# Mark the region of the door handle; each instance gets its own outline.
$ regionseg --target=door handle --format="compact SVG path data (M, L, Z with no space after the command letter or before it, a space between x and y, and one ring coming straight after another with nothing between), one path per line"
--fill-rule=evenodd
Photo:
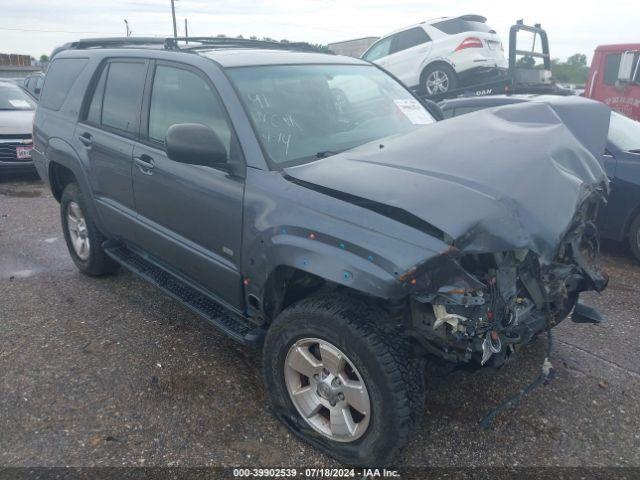
M152 175L155 164L153 158L146 154L142 154L142 155L134 157L134 161L139 170L144 174L148 175Z
M87 132L85 132L78 137L81 143L86 147L91 147L93 144L93 138L91 134Z

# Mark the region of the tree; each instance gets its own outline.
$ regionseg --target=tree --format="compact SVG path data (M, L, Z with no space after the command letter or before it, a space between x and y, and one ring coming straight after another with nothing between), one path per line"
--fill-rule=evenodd
M42 54L39 59L40 62L44 63L49 61L49 56L45 54Z
M587 56L583 54L577 53L568 58L566 62L562 62L557 59L553 59L551 67L552 74L556 81L563 83L582 84L586 83L588 76Z
M564 62L559 59L555 58L551 60L551 70L553 78L558 82L562 83L581 84L585 84L588 76L589 69L587 65L587 58L585 54L576 53L572 55ZM529 68L542 69L543 65L535 62L534 58L530 56L522 56L516 62L517 68Z
M586 67L587 65L587 58L585 54L576 53L568 58L566 62L567 65L580 66Z

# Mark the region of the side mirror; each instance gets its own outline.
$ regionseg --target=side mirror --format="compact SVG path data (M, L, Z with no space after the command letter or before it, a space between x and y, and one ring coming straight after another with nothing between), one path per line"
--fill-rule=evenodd
M174 124L168 130L165 139L165 145L168 157L174 161L187 164L209 166L224 164L228 161L227 152L218 135L210 128L201 124Z
M633 67L635 52L631 52L627 51L622 54L621 57L618 75L617 80L623 83L628 83L634 80L633 76L634 74Z
M34 94L36 95L40 95L41 91L41 88L40 87L36 87L35 89L34 87Z

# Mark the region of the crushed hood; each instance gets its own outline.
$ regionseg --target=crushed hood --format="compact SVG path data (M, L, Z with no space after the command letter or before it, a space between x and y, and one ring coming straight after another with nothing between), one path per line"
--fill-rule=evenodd
M505 106L477 112L434 124L407 134L373 142L334 156L285 170L285 174L292 180L367 208L373 206L380 213L416 227L427 225L426 233L439 232L457 248L468 253L498 252L525 248L536 252L546 264L553 259L558 245L570 227L577 210L583 201L608 180L599 160L606 144L610 111L606 105L580 98L559 100Z

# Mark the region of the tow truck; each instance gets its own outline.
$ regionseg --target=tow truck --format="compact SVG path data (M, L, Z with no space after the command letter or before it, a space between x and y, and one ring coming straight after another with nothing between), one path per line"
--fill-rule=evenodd
M548 35L539 23L532 26L526 25L523 20L519 20L510 28L509 37L509 62L507 70L502 70L486 81L435 95L428 95L423 92L414 92L422 99L438 102L445 99L463 96L481 96L503 94L540 94L573 95L574 91L558 86L552 77ZM533 34L531 50L518 49L518 35L521 31ZM535 58L543 59L539 68L535 66ZM540 51L536 51L536 42L540 42Z

